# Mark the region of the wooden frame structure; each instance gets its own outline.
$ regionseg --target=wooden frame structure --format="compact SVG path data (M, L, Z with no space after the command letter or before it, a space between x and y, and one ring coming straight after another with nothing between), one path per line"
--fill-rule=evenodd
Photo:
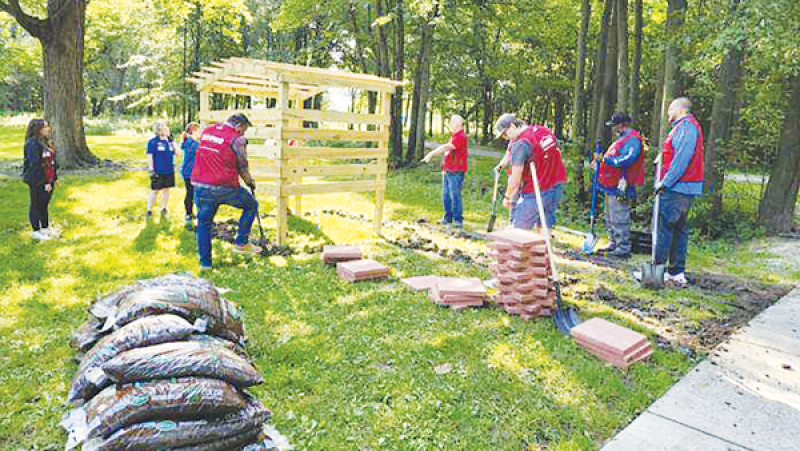
M261 191L275 196L278 214L277 241L283 245L288 235L288 197L295 196L295 214L300 214L301 196L339 192L375 192L374 228L376 235L380 233L383 210L391 119L389 109L392 94L401 82L369 75L241 58L229 58L202 68L187 79L200 93L200 120L205 123L221 122L234 113L244 113L253 124L245 136L264 139L264 144L249 144L248 149L252 174ZM330 88L349 88L376 92L378 100L374 115L303 108L304 101L324 92ZM250 105L256 99L274 99L274 108L212 109L211 94L228 94L250 97ZM344 141L348 144L373 142L372 147L362 143L357 147L335 147L330 141ZM351 181L336 181L330 177L361 177ZM289 146L291 141L303 143ZM314 141L315 146L310 146L307 141Z

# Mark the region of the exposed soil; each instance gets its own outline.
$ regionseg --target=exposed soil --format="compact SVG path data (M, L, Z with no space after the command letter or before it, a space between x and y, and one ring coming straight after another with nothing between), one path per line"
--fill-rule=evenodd
M212 227L212 239L218 239L234 244L238 227L238 221L231 219L223 222L215 222ZM255 244L262 247L261 256L269 257L274 255L285 256L291 256L294 252L288 245L279 245L275 242L271 241L265 237L261 239L260 234L258 240L251 240ZM251 236L256 236L257 232L257 225L251 232Z

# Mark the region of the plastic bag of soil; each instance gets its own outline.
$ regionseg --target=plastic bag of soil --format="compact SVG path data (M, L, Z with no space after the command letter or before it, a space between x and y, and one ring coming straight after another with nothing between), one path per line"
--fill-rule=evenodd
M202 443L185 447L173 448L169 451L213 451L240 450L258 440L261 435L261 427L257 427L245 432L208 443Z
M191 446L211 443L229 438L241 436L254 431L259 432L264 422L268 420L271 414L257 399L250 398L246 407L238 412L224 416L216 420L174 421L155 421L139 423L119 430L106 439L99 438L88 440L83 447L83 451L157 451L187 448ZM220 451L226 448L216 448ZM202 450L209 448L195 448Z
M71 449L88 438L100 437L105 439L121 428L142 422L160 420L195 420L216 418L223 415L240 411L247 405L247 399L233 386L221 380L202 378L181 378L177 379L133 383L107 387L85 405L74 409L67 414L61 424L69 433L67 449Z
M104 332L122 326L143 317L158 314L172 314L180 316L190 321L194 321L200 318L207 319L209 332L227 339L242 343L244 342L244 327L240 309L235 304L220 298L217 290L208 290L192 287L173 285L150 287L130 293L120 304L109 311L103 328Z
M101 297L94 301L90 308L90 312L95 318L104 319L109 315L112 309L116 307L130 295L135 292L154 287L169 286L194 288L198 290L214 293L219 296L217 291L212 282L206 279L197 278L187 274L171 274L154 278L141 280L133 284L125 286L111 293Z
M104 334L102 331L103 324L104 323L94 318L82 324L71 337L71 343L73 347L84 353L91 349Z
M123 352L136 348L145 347L167 342L183 340L196 332L201 332L205 330L205 325L201 319L193 325L181 317L174 315L158 315L143 318L128 324L100 340L84 357L73 380L68 396L69 402L84 401L89 399L110 383L102 369L103 364Z
M218 337L200 333L195 333L186 338L187 341L193 341L221 346L236 353L239 356L251 361L251 359L244 347L235 342Z
M106 375L118 383L134 382L142 380L163 379L182 377L201 377L221 379L237 387L246 387L262 383L263 379L250 362L230 350L215 344L200 342L182 341L162 344L135 349L124 352L103 364L102 368Z

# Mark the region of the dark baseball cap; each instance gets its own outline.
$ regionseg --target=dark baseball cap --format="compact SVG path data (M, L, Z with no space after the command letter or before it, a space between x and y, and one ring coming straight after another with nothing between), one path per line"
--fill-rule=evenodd
M632 121L631 117L626 114L627 113L621 112L614 112L610 120L605 123L606 126L613 126L623 124L631 123Z
M496 139L500 138L505 131L516 121L515 115L511 113L505 113L500 116L496 122L494 127Z
M250 121L243 113L238 113L231 116L227 119L227 122L233 125L244 125L249 127L253 125Z

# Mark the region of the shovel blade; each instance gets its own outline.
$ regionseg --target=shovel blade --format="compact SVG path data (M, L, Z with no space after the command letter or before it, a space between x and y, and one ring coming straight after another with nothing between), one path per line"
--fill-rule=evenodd
M583 252L586 254L590 254L594 253L595 247L597 242L597 238L591 233L586 235L583 244Z
M496 214L492 214L489 220L487 228L487 233L491 233L493 230L496 222L497 216Z
M642 266L642 283L643 287L656 290L664 289L664 275L666 269L664 265L647 264Z
M556 307L553 317L554 323L558 331L565 335L569 336L571 327L567 315L562 308Z

